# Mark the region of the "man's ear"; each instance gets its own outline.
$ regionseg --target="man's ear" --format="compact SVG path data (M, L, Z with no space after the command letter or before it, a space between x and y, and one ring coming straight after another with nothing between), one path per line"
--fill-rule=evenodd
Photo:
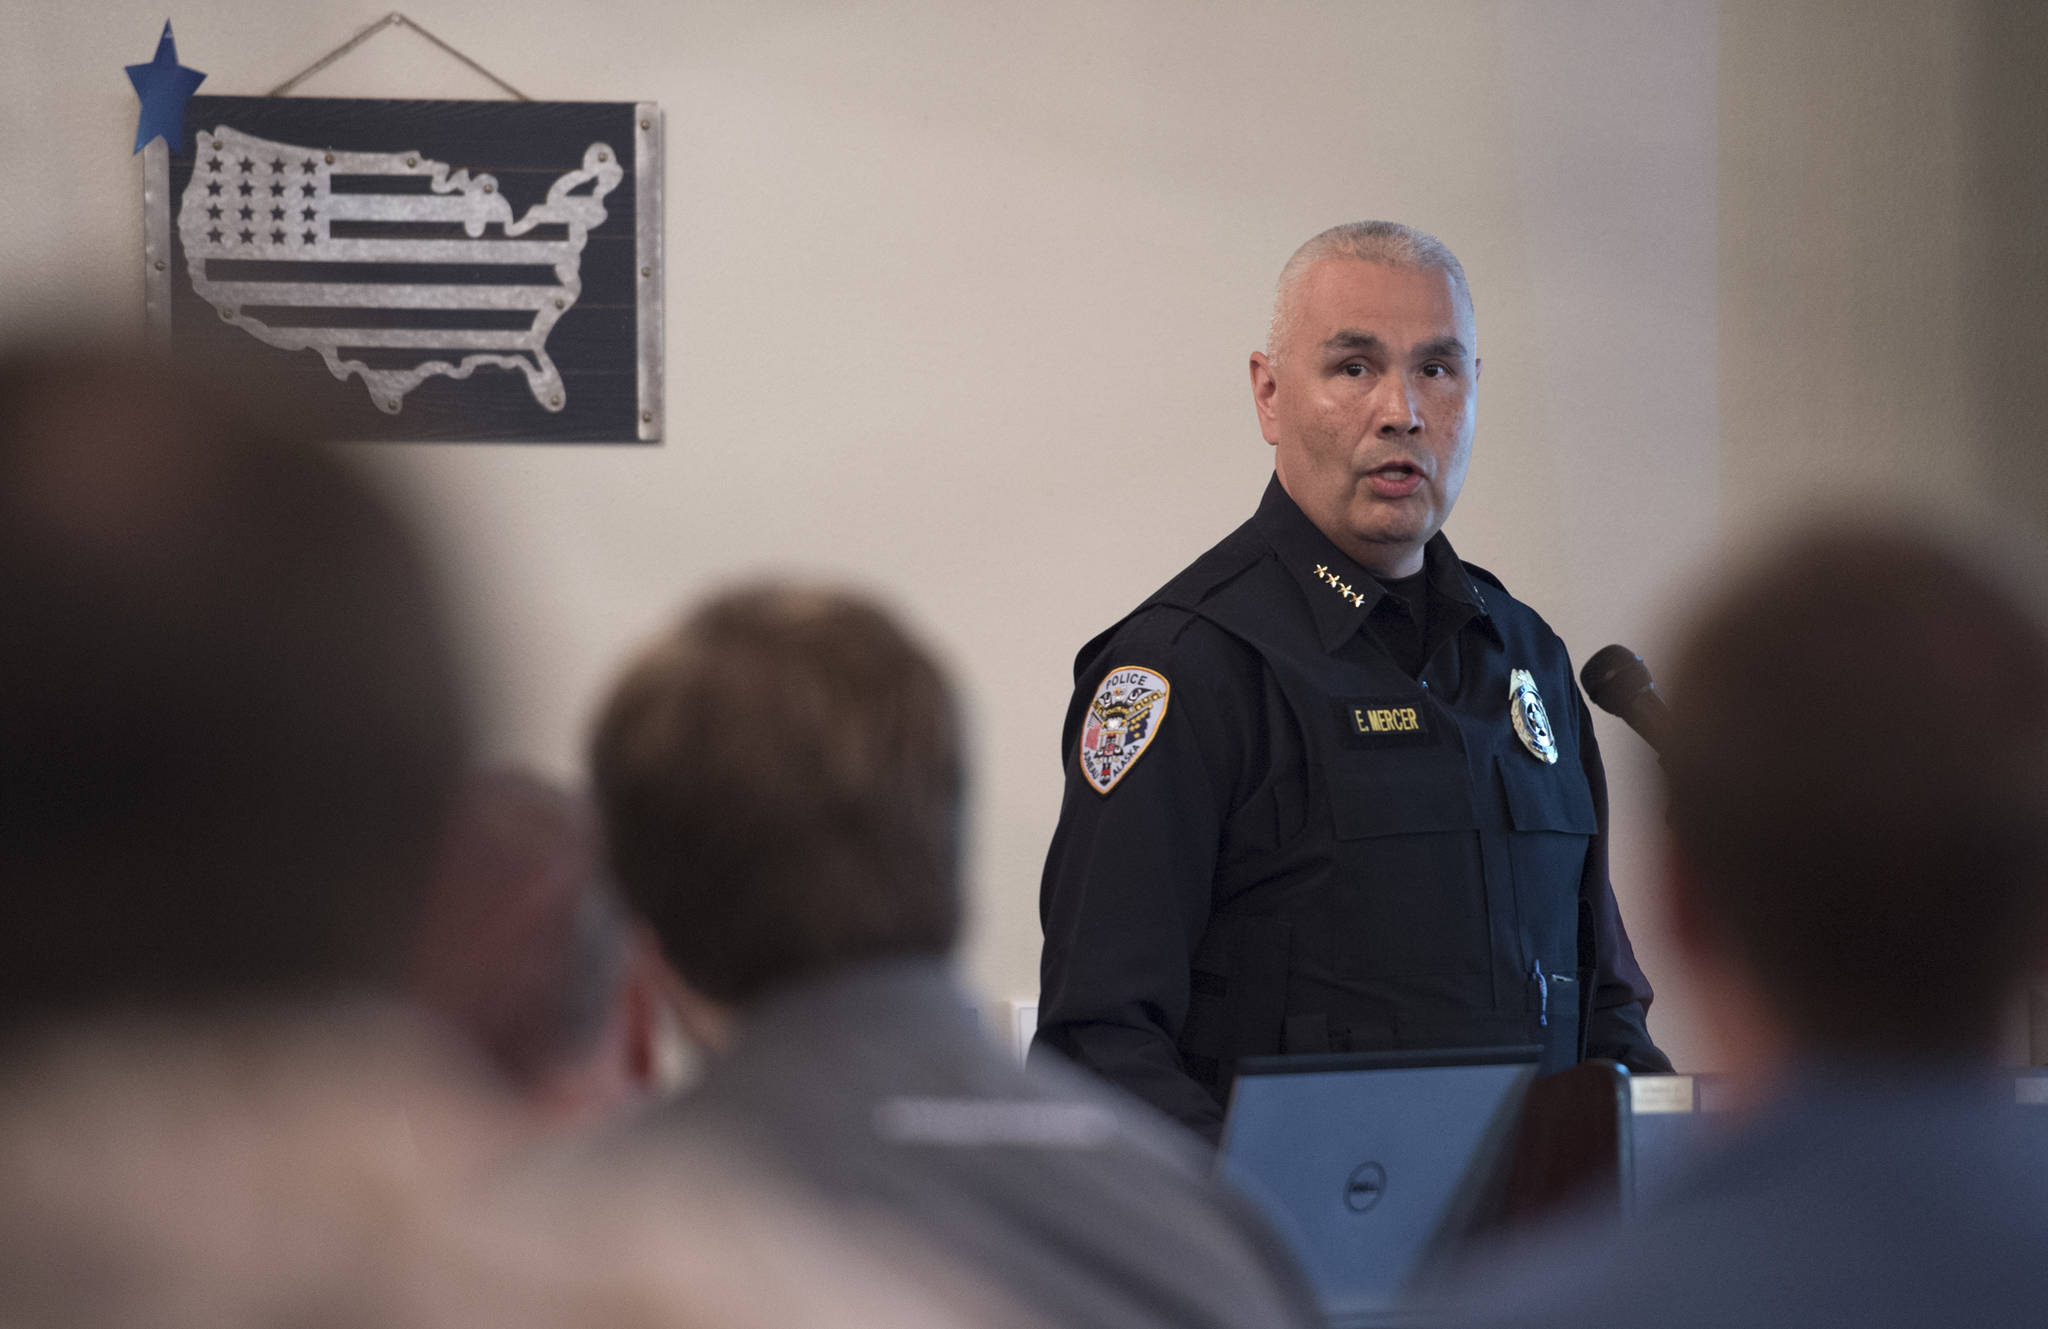
M1278 445L1279 439L1275 402L1279 386L1273 363L1265 353L1255 351L1250 355L1249 368L1253 397L1263 436L1269 445Z
M652 963L662 991L685 1038L699 1050L712 1054L722 1053L730 1044L735 1015L731 1007L701 993L680 973L664 954L650 931L645 933L645 940L653 957Z

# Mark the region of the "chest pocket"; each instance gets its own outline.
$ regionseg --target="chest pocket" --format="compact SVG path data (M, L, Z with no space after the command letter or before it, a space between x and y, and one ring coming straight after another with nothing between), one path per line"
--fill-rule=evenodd
M1564 759L1555 765L1540 763L1521 752L1509 752L1496 755L1512 829L1518 832L1550 832L1589 837L1597 832L1597 822L1589 788L1579 765Z
M1389 753L1339 752L1326 769L1335 835L1328 854L1332 872L1327 938L1344 940L1332 948L1327 962L1338 983L1387 981L1421 975L1485 972L1490 952L1488 914L1481 870L1474 799L1464 753L1453 745Z
M1340 841L1399 835L1472 830L1478 825L1465 756L1455 746L1439 745L1431 748L1380 753L1340 751L1329 758L1328 779L1335 833Z
M1598 829L1590 788L1578 763L1568 757L1553 765L1538 763L1522 752L1512 751L1496 755L1512 830L1507 844L1518 914L1536 960L1547 973L1569 977L1579 964L1577 927L1578 897L1592 838Z

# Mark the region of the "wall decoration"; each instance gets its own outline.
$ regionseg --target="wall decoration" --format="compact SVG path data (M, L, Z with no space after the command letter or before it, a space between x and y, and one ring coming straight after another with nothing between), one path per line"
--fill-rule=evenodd
M366 439L581 442L658 441L662 436L661 115L654 104L509 101L410 101L272 97L191 97L177 137L151 144L145 158L146 269L150 327L175 345L279 381L344 436Z
M187 103L206 76L203 72L182 66L178 59L171 23L166 20L154 58L150 62L126 66L125 71L141 105L133 151L138 152L153 141L178 142L183 137L183 116Z

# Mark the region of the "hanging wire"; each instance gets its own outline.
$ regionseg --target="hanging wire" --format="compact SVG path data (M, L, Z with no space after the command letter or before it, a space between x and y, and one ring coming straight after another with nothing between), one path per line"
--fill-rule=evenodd
M328 67L382 31L395 27L408 28L521 101L531 101L530 97L464 53L427 30L401 12L393 11L365 28L307 68L269 91L266 96L281 97L309 77Z

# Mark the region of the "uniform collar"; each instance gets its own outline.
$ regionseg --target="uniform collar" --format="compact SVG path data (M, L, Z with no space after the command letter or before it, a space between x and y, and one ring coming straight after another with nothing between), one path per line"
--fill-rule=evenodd
M1333 650L1358 631L1386 591L1377 578L1343 552L1309 520L1283 488L1276 474L1267 487L1254 520L1288 574L1301 586L1325 650ZM1485 598L1441 530L1424 545L1425 569L1432 595L1469 607L1472 615L1491 625Z

